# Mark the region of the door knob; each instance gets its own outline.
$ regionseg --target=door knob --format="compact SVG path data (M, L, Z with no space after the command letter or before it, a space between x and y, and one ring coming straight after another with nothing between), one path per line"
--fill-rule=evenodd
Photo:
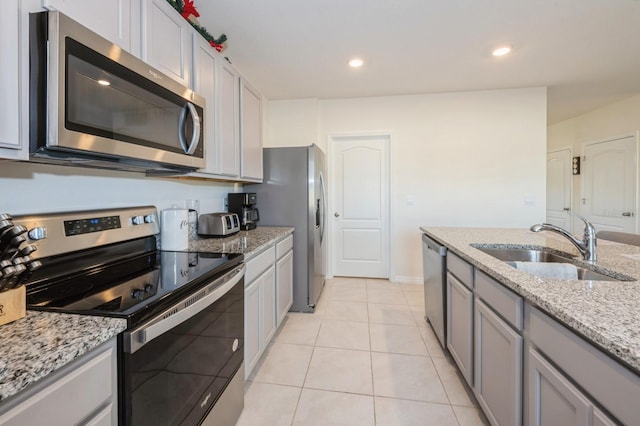
M624 212L623 211L622 216L626 217L630 217L633 216L633 212Z
M336 218L340 216L341 215L337 212L335 212L334 215Z
M563 211L568 212L570 211L570 208L563 208Z

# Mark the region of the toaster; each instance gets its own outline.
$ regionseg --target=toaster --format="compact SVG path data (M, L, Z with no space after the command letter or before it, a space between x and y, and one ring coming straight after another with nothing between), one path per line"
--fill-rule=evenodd
M240 222L237 214L233 213L210 213L208 214L203 214L199 216L197 230L197 234L201 236L207 236L222 237L232 235L240 230Z

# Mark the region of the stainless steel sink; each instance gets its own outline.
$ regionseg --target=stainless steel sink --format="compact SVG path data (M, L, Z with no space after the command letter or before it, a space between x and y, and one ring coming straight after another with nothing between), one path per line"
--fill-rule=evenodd
M576 257L568 253L545 248L533 248L511 247L504 245L495 246L478 244L472 244L473 247L502 261L515 268L516 266L515 262L531 262L554 263L568 263L572 264L577 268L578 280L613 281L634 281L633 278L620 275L615 276L585 268L578 264Z

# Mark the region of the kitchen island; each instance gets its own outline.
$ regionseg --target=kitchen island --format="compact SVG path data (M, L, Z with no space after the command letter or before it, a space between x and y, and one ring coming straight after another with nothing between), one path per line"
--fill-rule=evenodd
M421 227L421 232L448 247L447 270L447 347L491 423L518 424L597 424L634 423L640 416L640 409L635 402L640 398L640 247L599 240L597 250L598 261L594 264L586 263L572 244L561 236L547 232L535 233L524 229L452 228ZM486 253L481 249L519 249L551 251L571 258L567 263L618 279L592 280L545 278L516 269L513 265Z

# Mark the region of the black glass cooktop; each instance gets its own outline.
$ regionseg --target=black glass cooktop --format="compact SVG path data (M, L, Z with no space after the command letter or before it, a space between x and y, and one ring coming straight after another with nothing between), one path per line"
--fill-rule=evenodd
M155 250L155 238L150 237L63 256L43 259L43 267L34 272L27 283L27 308L31 309L133 318L147 317L147 313L156 312L190 291L195 291L201 285L205 285L243 260L243 255L189 252L172 252Z

